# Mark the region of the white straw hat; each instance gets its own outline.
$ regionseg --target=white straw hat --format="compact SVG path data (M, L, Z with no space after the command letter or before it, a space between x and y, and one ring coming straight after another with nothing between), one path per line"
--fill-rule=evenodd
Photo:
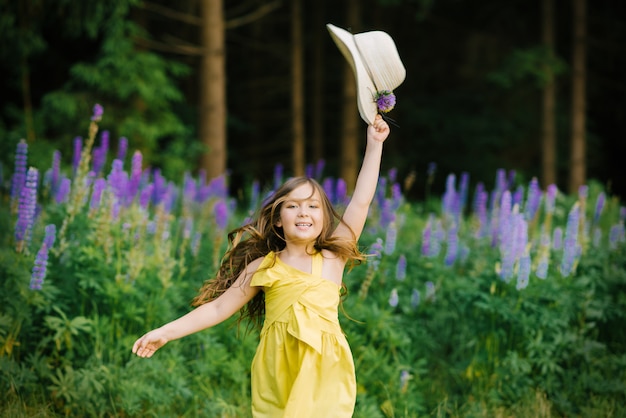
M380 31L373 31L360 33L354 35L345 30L330 24L326 24L332 38L353 69L355 75L357 87L357 105L361 117L367 124L373 124L376 114L380 112L386 113L392 109L395 104L395 97L392 92L405 80L406 72L393 40L387 33Z

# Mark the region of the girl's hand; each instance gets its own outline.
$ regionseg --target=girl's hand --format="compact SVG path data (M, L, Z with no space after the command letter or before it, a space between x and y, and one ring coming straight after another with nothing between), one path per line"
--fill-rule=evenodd
M384 120L380 114L377 114L374 121L372 125L368 126L367 133L368 138L380 143L384 142L388 136L390 131L388 124Z
M164 332L160 328L149 332L137 340L133 345L132 352L141 357L146 358L150 358L157 350L165 345L169 341L166 337Z

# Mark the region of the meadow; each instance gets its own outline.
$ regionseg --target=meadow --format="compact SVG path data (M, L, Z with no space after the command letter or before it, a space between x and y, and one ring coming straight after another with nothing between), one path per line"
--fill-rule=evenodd
M391 169L382 176L360 245L370 257L345 275L346 289L339 317L352 348L357 371L358 393L355 417L626 417L626 207L594 182L567 196L553 185L541 188L535 178L523 183L514 172L502 169L495 173L492 189L462 173L446 173L446 190L431 192L425 201L409 202L402 193L408 182ZM236 317L216 327L169 344L150 360L133 357L130 349L137 336L188 311L195 292L214 273L227 246L226 233L249 218L272 188L256 182L235 197L229 194L227 176L204 182L204 173L174 181L143 165L140 150L131 154L125 137L113 147L106 131L97 131L103 109L96 106L86 138L75 138L72 164L64 168L60 153L54 152L47 166L31 167L27 143L21 142L15 151L15 166L0 193L0 383L1 416L186 417L250 417L249 368L259 335L255 326L237 325ZM340 212L349 197L344 180L325 176L322 162L308 167L308 175L319 180ZM428 188L438 174L434 164L425 175ZM281 167L276 167L274 187L285 178Z

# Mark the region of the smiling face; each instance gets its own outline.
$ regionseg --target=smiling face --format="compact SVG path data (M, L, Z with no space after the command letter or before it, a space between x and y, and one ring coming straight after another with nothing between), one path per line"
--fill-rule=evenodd
M322 232L324 225L324 212L322 198L319 193L311 184L305 183L295 188L285 196L280 208L280 217L275 226L283 229L284 237L287 242L296 243L310 243L315 241Z

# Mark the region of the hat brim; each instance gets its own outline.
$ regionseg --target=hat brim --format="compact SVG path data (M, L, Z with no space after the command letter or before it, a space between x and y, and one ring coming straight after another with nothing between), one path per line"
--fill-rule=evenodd
M377 90L369 74L360 54L353 35L347 31L331 24L326 24L327 28L333 40L352 68L356 79L356 85L357 105L360 116L367 124L372 125L378 112L378 108L374 99Z

